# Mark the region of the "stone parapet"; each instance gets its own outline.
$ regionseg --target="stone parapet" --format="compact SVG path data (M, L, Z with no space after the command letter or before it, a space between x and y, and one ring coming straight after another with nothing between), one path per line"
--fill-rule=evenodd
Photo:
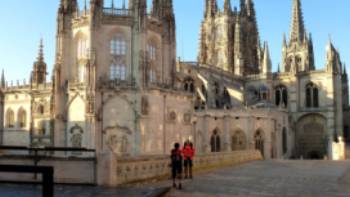
M153 156L145 157L140 158L119 158L117 162L117 183L118 185L131 183L150 180L151 179L161 179L170 176L170 156ZM199 155L194 158L194 170L198 172L199 171L215 169L239 164L263 159L260 152L255 150L247 150L243 151L228 152L218 153L214 153Z

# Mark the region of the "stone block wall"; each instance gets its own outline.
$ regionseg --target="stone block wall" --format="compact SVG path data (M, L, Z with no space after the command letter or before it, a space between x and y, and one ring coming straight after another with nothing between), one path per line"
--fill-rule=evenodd
M160 179L170 177L170 156L151 156L150 157L134 158L127 158L119 159L117 163L117 183L118 185L131 183L135 182L144 181L151 179ZM194 170L198 172L198 171L209 170L223 167L230 166L252 161L261 160L262 157L259 151L253 150L244 150L246 151L241 151L218 153L211 153L207 154L199 155L194 158Z

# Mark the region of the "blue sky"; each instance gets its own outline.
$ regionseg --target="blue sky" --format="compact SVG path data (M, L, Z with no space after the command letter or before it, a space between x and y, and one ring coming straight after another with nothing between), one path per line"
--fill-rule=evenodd
M40 37L44 37L45 51L45 58L51 72L54 62L56 27L56 16L59 0L10 0L2 3L0 7L0 24L2 28L0 32L0 68L5 69L6 79L15 81L18 80L28 79L33 63L36 59ZM350 56L350 24L349 26L350 13L348 9L350 6L350 0L334 0L330 1L320 0L302 0L305 22L307 30L313 34L316 63L317 68L323 68L325 60L325 47L329 39L330 34L335 46L340 50L342 61L349 64ZM281 60L281 53L282 37L284 32L289 36L292 0L254 0L260 34L262 41L266 40L269 42L272 61L275 71L278 64ZM198 45L200 23L203 17L204 4L204 0L174 0L175 9L177 24L177 34L178 56L185 60L191 61L196 60ZM231 0L233 5L238 6L240 0ZM110 6L110 0L105 0L105 6ZM222 7L224 0L218 0L218 4ZM116 4L120 5L122 0L115 0ZM80 0L81 7L84 0ZM152 0L149 0L148 6Z

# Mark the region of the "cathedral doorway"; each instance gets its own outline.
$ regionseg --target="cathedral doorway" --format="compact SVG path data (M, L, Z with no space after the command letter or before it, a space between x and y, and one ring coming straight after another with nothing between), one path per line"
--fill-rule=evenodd
M326 123L326 119L322 115L316 114L310 114L300 118L297 124L296 139L297 148L299 155L304 158L311 159L322 159L327 153L326 146L327 148L327 140Z
M246 136L244 132L240 130L238 130L234 132L231 138L231 149L232 151L245 150L247 145L247 140Z
M257 130L254 136L255 144L255 149L260 151L262 155L263 158L264 156L264 135L263 131L259 130Z

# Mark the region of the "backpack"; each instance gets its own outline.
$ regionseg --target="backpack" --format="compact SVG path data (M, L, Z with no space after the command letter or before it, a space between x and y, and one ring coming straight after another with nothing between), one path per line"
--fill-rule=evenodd
M173 149L171 153L171 160L173 163L176 162L181 162L182 160L182 158L181 151L178 149L179 150Z

